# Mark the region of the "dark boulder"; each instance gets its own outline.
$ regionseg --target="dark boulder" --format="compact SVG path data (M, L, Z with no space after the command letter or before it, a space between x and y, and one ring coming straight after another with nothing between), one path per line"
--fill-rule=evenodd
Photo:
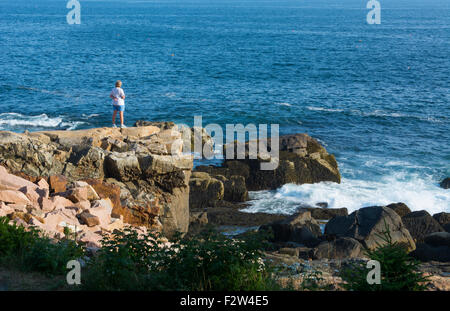
M450 177L445 178L440 184L440 187L445 189L449 189L450 187Z
M445 226L446 224L450 223L450 213L441 212L441 213L434 214L433 217L441 226Z
M429 261L450 262L450 233L446 232L437 232L426 235L424 239L424 243L419 243L416 250L410 254L421 261Z
M387 205L387 207L392 209L393 210L401 217L402 217L410 213L411 213L411 211L407 205L403 203L399 202L400 203L394 203Z
M431 233L438 232L443 232L445 231L442 227L427 211L423 210L424 211L418 211L412 212L401 218L404 224L416 242L423 242L425 236Z
M260 230L265 231L270 229L273 233L273 242L285 242L289 241L303 244L309 247L313 247L321 242L320 241L319 236L321 236L321 231L319 223L311 217L311 213L307 211L301 211L285 219L261 226Z
M223 182L224 188L224 200L231 202L244 202L248 200L248 192L246 186L245 178L242 176L234 175L227 178L222 175L216 175L213 177Z
M355 258L361 256L362 245L356 240L352 238L346 237L342 237L332 241L325 241L319 244L314 250L314 259L322 259L326 258L331 259L336 259Z
M437 247L440 246L445 246L450 247L450 233L446 232L437 232L426 235L424 240L426 244Z
M448 223L444 225L443 228L446 232L450 232L450 223Z
M355 239L361 243L365 247L369 249L373 249L377 247L379 242L381 244L385 243L380 235L384 233L388 227L393 241L402 244L409 250L415 249L415 244L410 234L407 229L403 224L400 216L391 209L386 207L375 206L362 208L352 213L348 216L339 216L332 219L328 222L325 228L325 234L330 236L343 237L350 237Z
M434 247L424 243L420 243L418 244L417 245L417 249L411 253L411 256L419 260L424 262L428 261L449 262L450 260L450 247L442 246L438 247Z
M224 187L221 181L211 177L209 174L201 172L194 172L191 176L189 183L190 188L189 199L189 204L190 208L204 208L217 206L220 201L223 200L224 194Z

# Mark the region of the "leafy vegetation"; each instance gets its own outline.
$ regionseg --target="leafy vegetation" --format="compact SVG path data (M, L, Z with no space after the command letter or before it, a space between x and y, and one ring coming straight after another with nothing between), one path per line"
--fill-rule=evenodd
M10 266L25 271L34 271L52 275L63 274L66 272L66 265L68 261L81 257L84 253L83 249L72 240L67 240L55 241L47 237L43 236L36 229L26 229L22 226L18 226L15 224L9 224L9 219L5 217L0 217L0 263L4 266Z
M170 247L159 242L161 237L156 234L149 234L140 238L134 230L126 229L115 233L103 239L103 247L87 267L83 283L84 289L91 290L193 290L197 291L208 290L264 290L279 289L278 284L271 278L271 270L262 262L260 250L261 243L258 236L247 236L245 241L228 238L220 234L211 231L204 233L199 237L186 239L176 238Z
M378 243L377 248L373 250L366 250L365 253L371 260L375 260L380 263L381 277L381 284L368 284L367 277L369 270L366 265L361 263L352 265L352 267L343 271L342 278L346 283L345 288L349 290L360 291L418 291L426 289L427 278L423 276L419 269L419 262L409 256L405 247L399 243L393 242L389 228L386 224L385 231L378 235L384 243Z

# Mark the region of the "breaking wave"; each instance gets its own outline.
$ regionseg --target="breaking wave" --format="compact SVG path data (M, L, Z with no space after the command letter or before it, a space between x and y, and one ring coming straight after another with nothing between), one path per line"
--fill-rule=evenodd
M0 113L0 130L18 131L21 130L29 130L33 131L43 129L57 129L72 130L78 128L78 126L84 123L80 121L66 121L61 117L50 117L45 114L37 115L33 116L23 115L19 113Z
M251 213L261 212L283 214L293 214L300 206L314 206L318 203L327 202L329 208L338 208L347 207L350 212L363 207L378 205L386 205L391 203L402 202L408 205L411 210L426 210L431 214L445 211L450 213L450 192L439 187L437 183L420 176L407 176L400 174L382 177L380 181L372 181L343 178L341 184L326 182L315 184L307 184L301 185L287 184L275 191L259 191L250 193L250 206L243 211Z

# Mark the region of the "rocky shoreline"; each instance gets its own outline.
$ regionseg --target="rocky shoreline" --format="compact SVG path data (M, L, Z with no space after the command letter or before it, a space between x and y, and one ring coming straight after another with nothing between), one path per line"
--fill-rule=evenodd
M341 178L336 160L317 141L306 134L280 136L279 166L274 171L260 171L260 165L263 159L225 160L221 166L199 166L194 169L192 155L184 152L183 147L193 142L186 141L179 129L171 122L154 122L138 121L135 127L123 129L102 128L74 131L54 131L17 134L10 132L0 132L0 215L27 227L37 227L52 237L60 239L72 235L92 249L100 248L102 236L130 224L141 234L154 229L169 238L176 232L196 234L207 227L233 226L273 232L273 251L267 253L267 258L289 262L326 264L330 261L364 260L363 249L373 249L380 240L377 236L388 224L394 241L404 245L416 259L442 267L444 288L450 283L446 263L450 262L450 213L442 213L431 215L424 211L411 212L402 202L384 206L364 207L350 214L346 208L328 209L325 202L315 206L301 206L295 215L249 214L241 211L246 205L249 191L275 189L287 183L305 184L326 181L339 183ZM208 137L202 134L202 142L208 143ZM444 189L449 183L445 180L440 184ZM330 279L335 281L336 275L330 274Z

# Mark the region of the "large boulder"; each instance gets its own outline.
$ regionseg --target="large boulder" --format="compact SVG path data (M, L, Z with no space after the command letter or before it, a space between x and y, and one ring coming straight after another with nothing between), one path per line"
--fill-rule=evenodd
M79 216L81 223L85 224L89 227L94 227L92 226L100 225L100 220L98 216L93 215L88 211L83 211Z
M440 213L434 214L433 217L440 225L444 227L446 225L450 223L450 213L442 212Z
M437 232L429 234L424 238L424 242L429 245L434 246L445 246L450 247L450 233L446 232Z
M159 218L162 225L162 232L168 237L170 237L177 232L184 233L188 232L189 224L189 185L184 187L180 187L174 188L173 192L169 194L167 193L163 194L160 199ZM187 184L190 176L190 172L185 175L186 184Z
M314 249L313 254L314 259L322 259L326 258L331 259L337 259L356 258L361 256L362 252L362 245L355 239L347 237L342 237L332 241L325 241L321 243Z
M212 175L222 175L228 178L234 175L239 175L245 177L248 191L253 191L271 189L275 189L287 183L303 184L308 183L315 183L323 181L331 181L339 183L341 179L337 163L333 155L329 154L319 142L306 134L296 134L292 135L280 136L279 141L279 159L272 159L279 164L275 170L261 170L261 164L268 161L260 158L250 159L248 149L249 143L244 144L247 151L245 159L226 159L222 167L204 166L197 167L196 170L207 172ZM226 148L233 148L237 149L236 144L231 146L226 146Z
M228 178L222 175L217 175L213 177L219 180L223 183L224 187L224 195L223 200L231 202L244 202L248 200L248 192L246 186L245 178L242 176L233 175Z
M23 204L31 204L31 202L24 193L19 191L13 190L0 190L0 202L8 203Z
M408 214L402 217L402 221L410 233L413 238L418 242L423 242L425 236L431 233L438 232L443 232L445 231L442 227L427 211L423 210L424 211L415 211Z
M142 174L139 163L138 158L135 153L131 152L123 153L114 152L106 156L105 163L105 169L108 176L116 179L120 181L127 181L138 180Z
M24 188L24 187L37 188L37 185L25 179L8 173L8 172L5 167L1 166L0 167L0 190L18 190Z
M69 158L67 163L62 172L62 174L72 180L79 180L83 178L104 178L104 168L105 154L104 150L98 147L86 146L81 145L72 147L72 151Z
M273 242L294 242L311 247L318 245L320 242L321 231L319 223L311 217L311 213L308 211L301 211L285 219L261 226L260 230L264 231L271 230L273 234Z
M100 200L94 201L90 209L85 212L89 213L89 214L97 217L100 226L107 227L111 222L111 214L113 209L112 204L112 202L108 199L102 199Z
M443 229L447 232L450 232L450 223L446 223L448 224L443 225Z
M412 256L422 261L431 261L450 262L450 233L446 232L437 232L426 235L424 239L424 243L418 243L416 251L412 252Z
M362 208L352 213L348 216L339 216L332 219L326 224L325 231L326 235L341 237L350 237L356 239L365 247L369 249L375 249L380 244L386 243L381 236L388 227L393 242L396 242L405 246L410 251L415 249L415 243L407 229L404 225L399 215L390 208L378 206Z
M405 204L400 202L398 203L394 203L387 205L387 207L392 209L393 210L401 217L402 217L410 213L411 213L411 211L409 207Z
M211 177L209 174L200 172L194 172L191 177L189 182L190 190L189 203L191 208L201 208L213 207L217 205L219 201L223 200L224 196L224 187L223 183L219 180Z
M55 193L61 192L65 192L67 188L68 181L66 177L62 175L53 175L49 177L49 181L50 189L52 192L57 192Z

